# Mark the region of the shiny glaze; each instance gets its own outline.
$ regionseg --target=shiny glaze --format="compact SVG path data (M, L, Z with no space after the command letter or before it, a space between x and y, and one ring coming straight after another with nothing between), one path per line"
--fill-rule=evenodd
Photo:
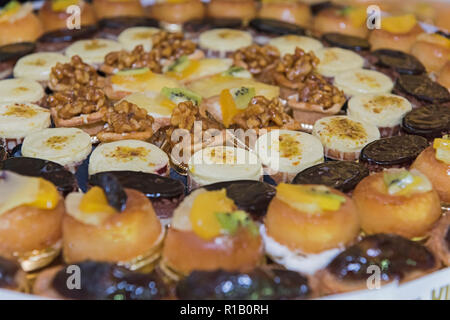
M432 253L424 246L417 242L412 241L397 235L383 234L375 234L367 237L348 248L331 261L327 268L328 271L341 280L356 281L366 281L368 276L367 268L373 264L381 268L381 281L391 281L395 279L403 279L409 272L420 271L425 271L434 268L437 263Z
M306 278L296 272L281 269L273 270L256 269L248 273L228 272L222 270L212 271L194 271L187 277L178 283L176 289L177 297L181 299L198 300L212 299L216 300L231 300L235 299L246 300L261 300L268 299L272 300L289 299L307 298L310 293L310 289Z
M38 42L45 43L52 43L71 42L84 39L88 39L92 37L97 30L97 28L94 24L89 26L83 26L79 29L75 29L71 30L67 29L63 29L51 31L44 34L38 39Z
M19 266L15 263L9 260L0 257L0 287L5 287L14 286L15 284L15 276L16 274L19 270Z
M331 162L322 163L306 169L299 173L293 180L292 184L322 184L334 188L343 192L348 192L354 189L357 184L365 177L369 175L369 171L364 165L349 161L333 161Z
M78 188L75 176L69 171L62 166L51 161L34 158L22 157L12 157L0 162L0 169L12 171L26 176L41 177L52 182L57 188L64 195L74 191Z
M377 140L372 142L363 148L361 152L360 159L361 162L365 162L370 164L387 165L391 165L409 163L413 161L428 145L427 139L416 135L406 135L404 136L396 136Z
M274 19L256 18L250 21L249 26L258 32L276 35L285 35L289 34L304 35L305 33L305 29L297 25L277 20Z
M380 49L373 52L371 54L377 58L377 65L387 68L393 69L401 74L422 74L426 71L424 66L418 59L413 56L403 52L394 50L386 49Z
M17 43L5 45L0 47L0 62L3 62L11 60L15 60L33 52L35 48L35 44L31 42L20 42L22 43Z
M409 133L424 136L428 138L441 137L443 133L450 131L450 114L448 110L449 108L445 106L433 105L428 105L413 110L406 114L402 122L403 130Z
M334 47L338 47L359 52L360 51L366 51L370 49L370 45L367 39L362 38L354 36L347 35L336 33L327 33L322 36L322 40L329 44L330 46Z
M137 190L143 193L147 198L151 199L168 198L168 199L181 197L184 193L185 187L180 181L155 174L129 171L113 171L109 172L104 172L95 174L90 177L89 182L92 185L98 185L100 178L107 174L112 174L119 180L123 187Z
M87 261L76 264L80 269L81 275L81 289L74 290L67 287L68 280L74 273L68 271L66 267L60 270L55 276L52 282L52 286L58 293L64 297L72 299L116 300L148 300L161 299L168 296L168 288L159 276L154 272L148 274L130 271L113 264L100 262Z
M436 82L434 82L426 75L405 75L400 75L396 84L396 87L410 95L414 96L415 98L429 102L435 103L446 102L450 101L450 94L447 89Z

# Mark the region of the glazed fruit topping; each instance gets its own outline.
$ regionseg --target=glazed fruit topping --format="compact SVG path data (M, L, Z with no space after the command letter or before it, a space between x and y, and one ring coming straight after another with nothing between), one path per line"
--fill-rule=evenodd
M404 34L402 33L407 33L412 30L417 23L417 21L414 15L412 14L405 14L407 15L397 16L393 16L382 18L381 26L383 30L393 33Z
M436 151L436 159L437 159L447 164L450 164L450 136L446 134L443 138L439 138L434 140L433 147Z
M105 174L101 176L97 180L98 185L106 198L107 204L119 212L125 211L127 200L127 195L124 189L117 178L111 174ZM93 191L99 196L99 191ZM100 197L94 198L92 197L93 200L102 198Z
M385 185L387 189L387 193L391 195L406 196L419 192L427 192L432 189L431 184L427 178L419 172L415 170L408 171L405 169L390 169L383 172L383 180Z

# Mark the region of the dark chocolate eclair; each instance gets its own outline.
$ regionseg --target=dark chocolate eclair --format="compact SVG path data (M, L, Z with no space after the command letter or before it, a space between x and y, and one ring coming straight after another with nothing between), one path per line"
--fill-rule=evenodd
M0 170L7 170L15 172L22 175L36 177L41 177L53 183L57 187L58 191L65 195L78 189L77 181L74 175L60 164L50 161L41 159L24 157L12 157L0 162Z
M261 269L259 268L247 273L229 272L221 270L211 271L194 271L187 277L183 279L177 284L176 291L178 299L195 300L231 300L235 299L244 300L266 300L297 299L308 298L311 292L307 278L296 272L279 269Z
M367 237L348 248L333 259L325 270L340 280L351 281L366 281L368 277L368 267L373 266L378 266L381 273L381 281L386 282L397 280L407 279L410 273L429 272L437 268L439 264L434 255L424 246L418 242L407 239L397 235L385 234L375 234Z
M259 18L255 18L250 21L249 26L258 32L267 34L278 35L285 35L289 34L304 35L305 33L305 29L297 25L277 20L273 19Z
M133 272L111 263L87 261L62 268L54 277L51 283L51 287L60 295L65 298L72 299L107 300L156 300L164 298L169 295L169 291L166 285L156 272L146 273ZM69 286L72 280L74 272L80 272L80 288L75 289Z
M347 35L336 33L327 33L322 36L322 40L330 46L334 47L338 47L358 52L362 51L366 51L370 50L370 44L367 39L362 38L354 36Z
M396 83L396 89L402 92L419 100L427 102L436 103L444 103L450 101L450 94L447 89L436 82L432 81L428 76L424 74L420 75L408 75L404 74L400 75Z
M266 183L258 181L248 180L240 180L236 181L229 181L219 182L201 187L209 191L218 190L225 188L226 190L227 196L233 200L239 209L243 210L251 214L255 219L260 219L266 215L268 205L277 192L274 187Z
M1 257L0 258L0 288L8 288L12 289L19 285L17 284L16 280L16 276L20 269L18 264L14 262Z
M397 136L376 140L370 143L363 148L360 154L360 162L367 164L372 171L377 171L382 170L385 168L396 166L410 166L415 159L428 145L428 140L423 137L415 135L405 135L403 136Z
M402 121L402 128L406 133L418 135L431 139L440 137L450 132L450 116L449 107L440 105L427 105L414 109L406 114Z
M292 182L294 184L319 184L334 188L343 192L351 192L362 179L369 175L369 171L368 168L361 164L349 161L332 161L319 164L306 169L296 175Z
M418 75L423 74L426 70L422 63L415 57L406 53L400 51L387 49L380 49L372 52L372 54L376 59L375 64L380 67L392 69L401 74Z

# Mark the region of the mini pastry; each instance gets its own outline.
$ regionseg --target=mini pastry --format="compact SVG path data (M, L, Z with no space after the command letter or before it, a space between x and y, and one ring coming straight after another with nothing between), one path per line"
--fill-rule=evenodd
M276 183L285 182L290 182L298 172L324 161L323 147L319 139L309 134L301 132L285 130L273 130L260 136L256 142L255 151L261 159L266 171Z
M0 162L0 170L5 170L14 172L21 175L33 177L40 177L51 182L64 197L69 193L78 190L78 185L74 174L67 170L61 165L51 161L33 158L23 157L12 157Z
M366 54L370 50L370 46L369 42L365 38L337 33L326 33L322 35L321 39L327 44L331 47L337 47L357 52L361 54Z
M200 47L205 53L207 57L215 57L224 58L228 56L233 52L241 48L247 47L252 44L252 37L250 33L243 31L239 30L227 29L214 29L212 30L206 31L200 34L198 42Z
M358 183L364 178L369 175L369 170L363 165L359 163L348 161L332 161L319 164L306 169L296 175L292 182L294 184L309 184L311 183L319 185L324 185L338 190L345 193L351 193Z
M13 261L0 257L0 288L5 289L17 291L25 291L28 287L26 278L26 274L20 269L20 265Z
M384 73L389 76L395 81L401 74L415 74L419 75L424 73L426 71L424 66L418 59L411 55L400 51L388 49L380 49L373 51L370 60L373 56L373 63L376 69Z
M36 46L36 52L62 52L69 46L76 41L92 38L98 30L96 25L87 25L89 26L84 26L79 29L60 29L44 33L37 41Z
M36 47L34 43L28 42L24 42L20 43L16 43L0 46L0 80L7 78L12 75L14 67L18 59L34 51Z
M34 104L3 103L4 104L0 104L0 144L4 146L7 151L12 151L17 145L21 144L26 136L34 132L37 132L43 129L50 127L51 124L49 111Z
M352 69L339 74L335 78L334 85L340 89L344 91L347 96L352 96L360 94L372 94L389 93L393 89L394 85L391 79L387 76L379 72L371 70L361 69Z
M110 18L119 17L140 17L145 15L144 10L139 0L94 0L93 5L95 13L98 19Z
M28 79L7 79L5 80L0 80L0 103L34 103L40 105L45 95L43 87L36 81Z
M155 19L149 17L141 16L117 16L115 17L105 18L101 19L98 23L99 31L97 35L98 38L104 38L114 40L116 40L120 33L129 28L138 27L146 27L159 28L159 22Z
M150 16L158 20L159 20L161 27L169 31L181 31L182 24L188 21L196 19L200 19L204 17L206 11L203 3L199 0L158 0L149 8Z
M405 169L389 169L371 175L362 180L357 186L353 194L353 198L358 208L362 229L366 234L387 233L391 233L403 236L410 239L425 236L441 215L441 208L438 193L434 190L430 181L423 173L413 169L409 171Z
M238 18L219 18L215 19L210 17L204 17L206 18L190 20L183 24L182 29L184 34L186 38L194 41L198 40L199 35L205 31L218 28L239 29L243 29L243 21Z
M268 43L268 44L273 46L277 48L282 56L288 53L290 54L294 54L297 47L301 49L307 53L311 51L315 52L323 47L321 42L313 38L304 36L292 35L279 36L281 37L272 38Z
M411 167L416 169L426 175L433 185L434 189L438 192L440 198L443 203L450 203L450 189L448 188L450 180L450 140L448 135L441 138L435 139L433 145L425 149L417 158Z
M84 63L78 55L71 57L70 62L62 64L63 63L58 63L52 68L50 72L48 86L53 91L61 91L78 90L82 87L96 88L103 88L105 85L105 79L98 74L95 68L88 64Z
M361 56L357 54L352 51L340 48L323 48L323 49L315 51L315 53L320 62L317 67L317 71L321 74L327 77L335 77L341 74L346 71L354 69L362 68L364 64L364 60Z
M438 75L437 82L446 88L450 91L450 62L447 62L443 68L440 71Z
M73 6L77 6L80 11L80 26L92 25L96 23L96 18L91 4L86 2L82 0L46 0L42 6L39 11L39 17L42 23L45 32L63 29L68 29L68 23L71 19L72 13L69 13L66 11L68 7Z
M343 250L343 247L355 239L359 231L359 222L356 207L351 198L340 192L325 186L313 185L291 185L282 183L277 186L277 193L271 202L261 232L264 241L266 253L276 262L287 269L310 275L314 274L317 270L324 267Z
M450 215L447 214L442 216L442 217L431 232L428 240L426 244L429 249L442 261L445 266L450 266Z
M448 107L443 105L426 105L415 109L406 114L402 122L402 130L407 133L418 135L425 137L431 142L434 138L441 137L446 134L450 133L450 116L448 112Z
M402 97L391 94L366 94L353 96L348 102L347 115L356 120L371 123L378 127L381 137L388 137L396 135L400 132L400 128L403 117L410 111L412 110L412 107L408 100Z
M335 32L338 33L365 38L367 37L368 31L366 24L366 8L362 7L349 7L339 8L332 6L332 7L323 9L314 17L313 28L317 36L320 36L325 33Z
M374 273L368 268L376 266L381 270L380 279L382 285L398 280L405 282L421 277L438 269L440 264L432 253L424 246L418 242L406 239L397 235L385 234L376 234L367 237L347 249L335 258L324 270L320 271L317 275L320 285L320 290L322 294L334 294L352 291L363 290L367 290L367 286L368 274Z
M63 166L74 174L79 165L87 158L90 153L92 148L90 136L86 133L79 129L73 128L52 128L50 129L46 129L27 135L23 142L21 151L23 156L27 157L36 158L53 161Z
M311 288L307 278L295 272L278 268L266 268L262 267L252 271L243 273L234 271L230 272L221 270L209 271L194 271L187 277L178 282L176 288L176 294L179 299L188 300L253 300L266 300L305 299L311 296ZM231 289L226 288L230 285Z
M89 260L65 267L59 266L49 268L38 274L33 286L33 293L47 298L56 299L83 300L157 300L167 298L169 294L169 290L166 284L156 272L146 273L136 272L130 271L122 267L111 263L90 261ZM75 290L69 289L67 285L71 280L72 271L74 267L77 267L83 275L80 279L80 288Z
M215 19L218 18L238 18L245 21L248 21L256 16L256 1L252 0L211 0L207 5L207 16Z
M306 27L310 26L311 14L310 9L308 5L297 1L287 0L263 0L258 13L258 18L280 20L286 22Z
M227 197L225 189L214 191L207 191L203 189L198 189L187 196L176 210L165 240L162 256L161 267L170 278L178 279L182 276L186 276L194 270L203 271L211 271L219 269L227 271L237 271L248 272L260 264L263 257L263 244L257 226L245 212L237 209L233 201Z
M89 163L89 175L93 175L100 172L113 171L122 171L124 170L159 174L165 177L169 172L169 168L168 164L169 160L166 154L160 149L154 145L149 143L137 140L123 140L114 142L101 144L92 152Z
M381 171L388 168L408 168L419 154L428 146L428 141L424 137L413 135L400 135L402 136L397 136L376 140L370 143L363 148L359 159L360 163L367 165L371 172Z
M221 74L226 72L232 66L233 62L231 59L209 58L194 60L190 59L186 56L182 56L169 65L165 74L166 75L176 79L181 83L184 84L203 78L207 78L217 74Z
M41 178L27 177L8 171L0 171L0 222L3 227L0 231L0 256L18 261L24 271L32 271L47 265L59 254L62 234L61 225L64 209L64 203L55 186L50 182Z
M405 14L407 15L382 17L381 20L381 29L376 29L371 31L369 38L372 50L383 49L391 49L401 51L408 53L419 35L423 32L423 30L413 14Z
M100 181L100 186L93 187L85 194L79 192L69 194L65 199L66 211L62 224L63 230L63 256L66 263L70 264L87 260L113 262L132 270L138 269L153 263L160 255L160 249L165 232L160 223L149 200L140 192L130 189L124 189L113 175L105 175Z
M189 159L188 166L189 170L188 175L188 186L190 190L200 186L222 181L231 181L245 179L259 181L262 177L262 164L256 155L244 149L225 146L218 146L214 147L208 147L198 151Z
M38 52L23 57L18 60L14 68L14 78L20 78L29 79L41 82L45 87L50 79L51 68L58 63L64 64L69 62L71 60L69 58L63 55L58 53L45 52Z
M254 18L249 23L249 27L255 42L262 45L266 44L269 40L273 38L278 36L291 35L295 35L302 36L306 34L306 30L298 25L278 20L273 19L259 18Z
M97 67L103 62L106 55L111 52L115 51L119 51L122 49L122 45L116 41L104 39L94 39L90 40L80 40L75 42L68 47L65 52L66 56L72 57L75 56L79 56L84 62Z
M137 45L142 45L145 51L150 51L152 47L152 38L154 34L160 31L160 29L152 27L133 27L125 30L120 33L118 37L118 42L122 44L122 45L125 50L132 51Z
M450 59L450 39L436 33L432 34L422 33L417 38L411 49L411 54L417 58L425 65L428 72L439 72Z
M437 104L450 102L450 92L446 88L431 80L426 74L422 75L401 75L396 82L395 93L404 96L412 103L413 107L419 107L430 103Z
M184 198L185 186L181 181L155 174L133 171L109 171L94 174L89 177L89 184L92 186L100 185L99 184L104 175L112 175L117 178L121 185L126 188L134 189L144 194L151 202L156 214L164 225L164 222L168 223L173 216L173 212Z
M12 43L29 42L34 42L43 32L42 24L33 12L33 5L30 3L26 3L22 5L17 1L12 0L0 11L0 45L4 45Z
M372 124L355 120L347 116L330 116L318 120L314 125L313 134L319 138L324 148L325 157L337 160L349 160L349 161L358 159L362 148L369 143L380 138L380 134L378 128Z

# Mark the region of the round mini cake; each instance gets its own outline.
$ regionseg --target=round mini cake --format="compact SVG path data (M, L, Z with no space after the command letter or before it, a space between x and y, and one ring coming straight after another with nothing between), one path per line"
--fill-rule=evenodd
M399 133L402 120L406 113L412 110L412 106L408 100L400 96L386 93L381 94L366 94L353 96L348 102L347 114L354 119L371 123L379 128L381 137L386 137L395 135Z
M143 46L145 51L150 51L152 47L152 36L156 33L160 31L160 29L152 27L133 27L125 30L120 33L118 37L118 43L122 44L123 48L131 52L136 46L141 45Z
M340 74L345 71L353 69L362 68L364 64L364 60L361 56L357 54L352 51L340 48L323 48L314 52L320 61L317 70L319 73L327 77L334 77Z
M421 74L425 72L425 68L421 62L418 59L411 55L401 51L386 49L380 49L372 52L372 56L376 59L375 65L387 74L391 73L404 74Z
M309 134L297 131L283 130L273 130L260 136L256 142L256 151L262 162L267 172L276 183L283 182L290 182L298 172L324 161L323 147L319 139Z
M32 133L49 127L51 123L49 110L42 108L37 105L28 103L28 104L4 103L0 105L0 143L9 151L21 143L26 136Z
M97 25L91 25L89 26L83 26L79 29L63 29L47 32L44 34L37 40L36 49L37 52L62 52L75 41L86 39L93 37L98 30Z
M14 67L18 59L34 51L36 47L35 43L27 42L23 42L21 43L17 43L0 46L0 80L3 79L8 78L13 72Z
M21 151L23 156L48 160L55 162L62 165L72 172L74 173L79 165L87 158L90 153L92 148L91 141L91 137L86 133L80 129L72 128L53 128L49 129L45 129L28 135L24 140Z
M231 29L222 28L220 29L215 29L203 32L199 37L199 47L204 50L207 56L214 57L220 57L222 58L241 48L246 47L252 44L252 37L250 33L243 31Z
M164 152L153 144L137 140L122 140L109 143L105 143L98 146L92 153L89 163L89 175L107 171L134 171L150 173L155 173L163 176L168 175L169 169L169 158Z
M75 42L67 48L65 54L70 57L77 55L86 63L96 65L103 63L106 55L111 52L115 51L119 51L124 48L119 42L111 40L103 39L94 39L90 40L80 40Z
M183 22L184 23L191 20L204 18L205 12L205 7L201 0L156 0L149 8L150 17L157 19L159 22L161 27L172 32L181 31Z
M432 140L437 137L441 137L445 134L450 133L450 115L446 106L434 105L427 105L413 110L406 114L402 122L402 130L408 133L422 136L430 140Z
M361 149L369 143L380 138L380 134L378 128L372 124L355 120L347 116L330 116L318 120L314 125L313 134L319 138L324 148L324 152L326 157L337 160L354 160L358 159Z
M208 147L198 151L188 160L188 186L190 190L196 187L222 181L229 181L246 179L249 180L260 180L262 177L262 166L261 162L256 155L244 149L225 146L218 146L214 147Z
M207 5L207 16L215 19L220 18L238 18L242 20L247 21L255 17L257 12L257 4L255 0L210 0Z
M49 80L50 72L52 67L59 63L68 63L70 60L70 58L59 53L47 52L38 52L25 56L18 60L14 68L14 78L22 78L29 79L41 82L45 82Z
M323 47L321 42L313 38L304 36L292 35L286 35L271 39L267 44L274 46L280 51L281 55L287 54L287 53L291 54L295 54L295 49L298 47L307 52L311 51L315 52Z
M346 95L351 96L361 94L368 94L387 93L391 91L394 85L391 79L387 76L379 72L371 70L361 69L355 69L353 70L349 70L339 74L335 78L335 84L339 89L343 90Z
M311 13L309 5L305 3L299 1L283 0L263 0L260 9L258 13L258 17L265 19L274 19L306 27L310 24L311 17Z
M26 79L7 79L0 81L0 103L4 103L8 102L13 103L33 103L40 104L45 95L44 89L37 81Z

